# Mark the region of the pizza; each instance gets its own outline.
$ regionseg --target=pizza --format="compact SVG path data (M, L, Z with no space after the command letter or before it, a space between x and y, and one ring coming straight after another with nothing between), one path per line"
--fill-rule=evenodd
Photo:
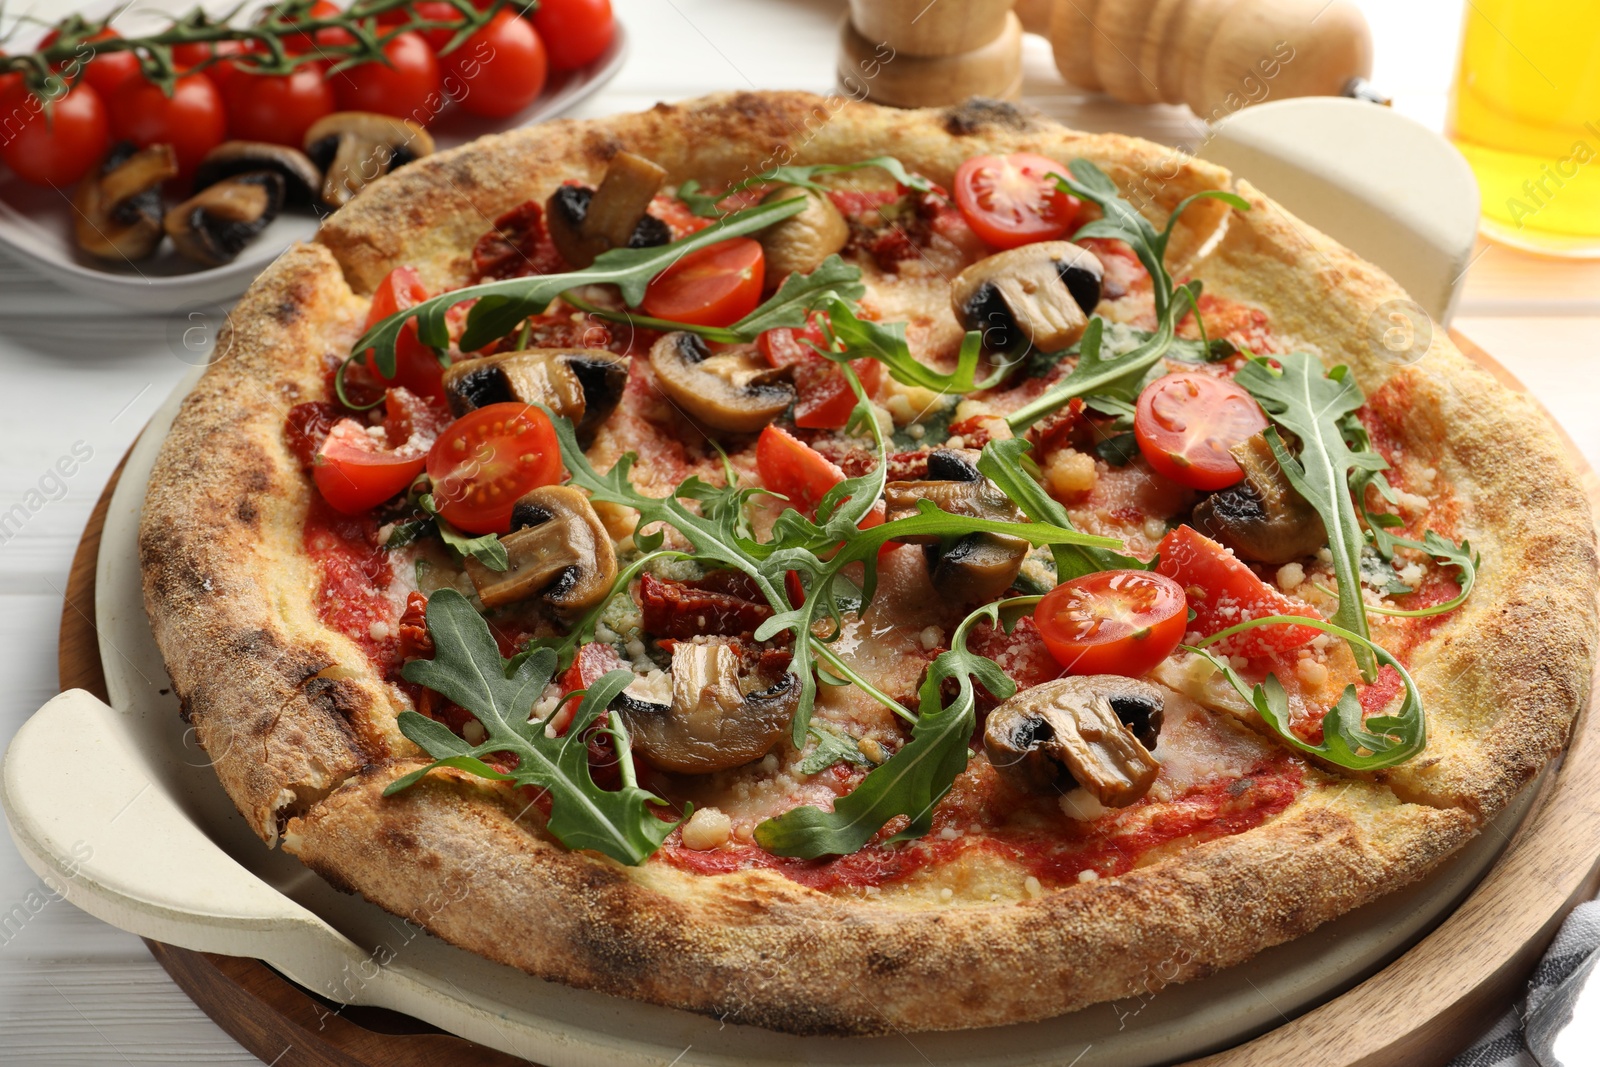
M216 360L182 405L149 483L139 540L147 608L184 712L249 826L329 881L482 956L558 982L797 1034L857 1034L978 1027L1040 1019L1233 965L1421 877L1475 834L1557 755L1588 692L1597 628L1595 539L1584 495L1546 416L1462 358L1442 331L1397 354L1370 327L1406 297L1389 278L1222 169L1137 139L1075 132L1007 103L905 112L793 93L741 93L499 135L409 164L365 191L261 275L233 312Z

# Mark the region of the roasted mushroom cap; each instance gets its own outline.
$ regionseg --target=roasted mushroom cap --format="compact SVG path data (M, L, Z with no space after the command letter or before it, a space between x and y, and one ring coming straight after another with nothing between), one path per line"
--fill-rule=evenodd
M268 171L257 171L224 180L206 188L168 211L164 220L164 228L181 254L205 266L219 266L229 262L278 215L284 196L284 180L279 174Z
M773 203L804 196L807 202L804 210L773 225L762 232L758 238L764 252L766 277L777 281L792 272L807 273L816 269L828 256L840 252L849 238L849 228L840 211L827 196L797 186L781 186L766 194L761 203Z
M566 613L592 607L608 594L617 575L616 555L611 539L586 496L570 486L546 486L531 491L519 499L512 512L513 531L500 538L510 560L506 571L494 572L474 558L466 559L465 570L486 608L537 597Z
M172 147L161 143L136 151L131 143L124 142L115 146L97 171L84 177L75 191L73 201L76 210L75 235L79 247L90 254L107 259L138 260L153 255L163 236L161 193L162 183L179 172Z
M627 380L629 359L601 349L530 349L455 362L444 372L443 383L449 407L456 416L486 405L503 402L539 403L574 422L580 441L585 441L619 402Z
M1149 683L1116 675L1086 675L1060 679L1026 689L989 712L983 744L991 764L1012 783L1036 793L1064 792L1080 785L1105 806L1116 807L1129 805L1147 792L1159 773L1159 762L1150 754L1159 734L1164 702L1161 689Z
M306 155L323 171L319 198L329 209L341 207L366 185L405 164L434 153L432 136L421 126L409 120L376 113L349 111L330 114L315 122L308 130L303 141Z
M1092 252L1066 241L1033 243L989 256L969 266L952 283L952 303L957 316L967 329L980 331L989 349L1019 354L1031 346L1043 351L1060 351L1077 341L1087 325L1087 314L1098 304L1104 272L1102 264Z
M264 142L236 140L223 142L205 156L195 171L194 189L198 191L228 178L251 172L268 171L278 173L285 181L284 205L291 207L309 207L317 196L322 182L322 175L310 158L296 148Z
M888 522L916 515L919 501L928 500L949 514L1011 522L1023 521L1023 515L1004 493L979 473L971 458L958 450L940 449L929 455L929 479L918 481L897 481L886 484L885 495ZM973 603L989 600L1007 590L1015 580L1030 547L1025 540L1005 535L983 532L968 534L943 547L929 541L932 585L955 603Z
M674 646L671 671L672 695L670 706L641 700L624 692L614 705L629 730L633 751L662 771L702 774L732 768L763 758L789 731L800 694L798 679L786 672L775 678L741 674L741 656L726 638L701 641L681 641Z
M575 268L587 268L603 252L618 247L647 247L667 243L671 236L664 223L647 214L647 208L665 180L667 172L652 161L623 150L612 159L597 190L577 185L562 185L547 200L546 220L551 239L564 259Z
M685 331L666 334L652 346L649 359L662 392L677 406L695 420L713 429L746 433L759 431L785 410L796 399L793 386L781 378L789 371L771 367L752 346L712 354L702 339Z
M1194 509L1192 525L1247 560L1276 564L1290 562L1315 553L1327 544L1325 525L1313 507L1294 489L1281 469L1264 434L1256 434L1229 450L1246 474L1241 482L1204 498Z

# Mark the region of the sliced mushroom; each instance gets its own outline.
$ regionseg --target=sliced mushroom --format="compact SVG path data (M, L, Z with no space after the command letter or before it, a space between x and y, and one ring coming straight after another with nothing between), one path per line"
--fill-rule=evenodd
M1087 675L1058 679L1025 690L990 711L984 734L985 751L993 767L1015 784L1032 792L1049 794L1082 787L1105 806L1118 807L1129 805L1147 792L1159 773L1160 764L1151 753L1159 733L1164 703L1161 689L1149 683L1116 675Z
M608 595L616 578L617 564L613 543L586 495L569 486L546 486L531 491L517 501L512 514L513 531L500 538L510 560L506 571L493 571L472 557L465 561L465 570L486 608L537 597L565 613L590 608Z
M952 283L952 304L965 329L981 331L989 349L1019 354L1031 347L1044 351L1061 351L1077 341L1087 326L1087 315L1099 302L1104 270L1094 253L1068 241L1033 243L989 256L969 266Z
M172 147L161 143L136 151L131 143L123 142L115 146L97 171L86 176L75 190L73 201L76 210L75 235L79 248L100 258L119 260L140 260L153 254L163 237L161 191L162 183L179 173Z
M322 181L322 174L307 155L292 147L263 142L237 140L222 143L205 156L195 171L194 189L198 191L228 178L255 171L272 171L283 177L285 184L284 204L290 207L309 207L318 195Z
M702 338L686 332L664 334L652 347L649 359L662 392L690 417L710 428L732 432L749 433L759 431L789 407L796 395L793 386L782 379L789 369L771 367L752 346L712 354Z
M842 214L827 196L797 186L781 186L766 194L761 203L773 203L802 196L808 201L804 210L767 228L757 237L764 250L766 276L779 281L791 272L807 273L816 269L828 256L840 252L849 238L849 228Z
M670 706L638 699L625 692L614 706L629 730L633 750L658 769L671 772L701 774L732 768L763 758L789 731L800 694L798 679L786 672L774 679L741 674L741 657L728 640L679 641L673 649L671 673L672 694Z
M284 199L284 180L279 174L268 171L256 171L221 181L204 189L167 212L163 227L181 254L205 266L219 266L229 262L276 217Z
M885 495L888 522L916 515L919 502L926 499L950 514L1009 522L1023 521L1023 515L1001 490L980 474L970 458L958 450L941 449L929 455L929 479L918 481L897 481L886 484ZM1004 592L1014 583L1029 549L1028 541L1006 535L980 532L969 534L941 549L934 538L916 540L929 545L931 577L935 589L955 603L967 604L990 600Z
M370 112L347 111L331 113L311 125L304 138L305 153L323 172L319 198L327 207L336 209L346 203L368 184L408 163L433 153L435 147L431 135L419 124L406 119Z
M587 268L599 254L617 247L648 247L667 243L671 233L663 222L647 214L647 208L667 177L665 169L638 155L623 150L612 159L598 188L593 191L582 185L560 185L547 202L546 222L552 241L565 260L575 268Z
M574 422L580 441L587 441L620 400L628 377L629 359L601 349L540 349L506 353L456 362L444 372L443 383L449 407L457 417L479 407L502 402L540 403Z
M1316 511L1289 483L1263 434L1256 434L1229 450L1246 474L1241 482L1204 498L1194 509L1193 526L1231 549L1242 559L1280 565L1313 554L1328 543L1324 524Z

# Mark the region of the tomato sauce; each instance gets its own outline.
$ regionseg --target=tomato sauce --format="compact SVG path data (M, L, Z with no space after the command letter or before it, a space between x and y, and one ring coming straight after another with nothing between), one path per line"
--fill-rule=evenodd
M1286 811L1303 787L1303 770L1285 754L1261 762L1243 777L1206 783L1166 803L1146 799L1089 823L1062 819L1056 828L1024 830L1006 826L986 827L982 833L946 839L937 833L903 845L872 843L852 855L813 860L775 856L752 844L737 844L707 851L688 850L675 830L657 854L656 860L693 873L712 875L755 869L772 870L807 888L830 890L883 886L971 853L991 855L1013 863L1048 887L1076 882L1081 872L1093 870L1099 876L1121 875L1135 868L1152 850L1181 840L1202 841L1243 833ZM963 827L971 821L942 803L934 827ZM891 823L882 836L892 833L897 823Z
M316 495L312 498L303 533L304 549L322 573L316 602L320 620L354 640L378 667L388 673L400 664L397 620L387 589L394 577L387 550L379 543L377 519L371 515L352 517L337 513Z

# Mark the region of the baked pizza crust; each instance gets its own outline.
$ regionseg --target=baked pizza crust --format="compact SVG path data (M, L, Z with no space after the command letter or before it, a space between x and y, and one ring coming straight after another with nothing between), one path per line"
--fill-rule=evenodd
M218 343L223 354L185 402L153 473L139 540L148 612L180 698L230 795L263 840L283 843L327 879L480 954L545 978L790 1032L847 1034L986 1026L1041 1018L1234 964L1421 876L1471 836L1556 754L1588 692L1596 630L1595 540L1588 508L1554 430L1537 407L1470 366L1440 331L1418 366L1389 365L1366 339L1371 310L1405 295L1389 278L1216 167L1128 137L1076 133L1011 105L977 102L949 110L897 111L794 93L736 93L605 120L554 123L485 139L409 166L370 189L265 272L241 301ZM622 147L659 161L677 179L733 180L782 162L845 161L888 153L942 184L969 155L1023 150L1095 160L1131 195L1147 189L1154 219L1201 188L1235 188L1255 206L1242 215L1208 200L1186 215L1169 257L1215 292L1267 308L1283 341L1353 367L1369 396L1388 388L1406 391L1403 445L1426 451L1465 503L1459 528L1486 560L1477 591L1411 657L1427 705L1430 746L1415 763L1365 779L1320 777L1286 812L1256 829L1180 851L1127 874L1054 890L1038 901L936 905L807 889L769 871L697 876L658 862L632 868L555 845L526 806L502 787L444 771L388 800L380 790L423 757L393 726L406 698L379 679L356 644L318 620L315 572L301 545L311 487L282 438L288 408L323 395L324 355L348 352L376 284L397 264L414 264L433 290L466 283L471 246L499 214L572 178L593 181Z

